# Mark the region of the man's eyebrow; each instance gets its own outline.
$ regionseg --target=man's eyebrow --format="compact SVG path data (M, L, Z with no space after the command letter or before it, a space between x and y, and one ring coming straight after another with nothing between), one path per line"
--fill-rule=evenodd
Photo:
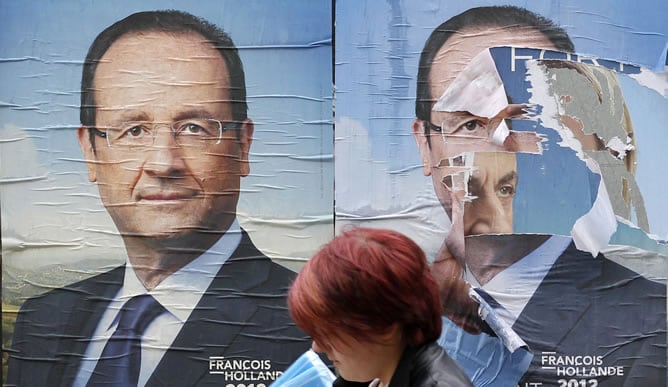
M439 113L444 113L444 117L443 117L442 121L455 121L463 119L474 118L481 119L485 119L487 118L477 116L473 114L468 111L457 111L453 112L436 112Z
M517 180L517 172L515 171L511 171L506 174L499 179L498 184L503 184L508 183L512 181Z
M510 171L501 177L494 185L501 185L506 184L513 181L517 179L517 171ZM472 174L469 178L469 187L476 188L481 186L481 179L477 176Z
M176 121L187 119L196 118L207 118L220 119L220 117L217 117L208 110L199 108L197 109L191 109L179 112L172 118Z
M145 121L150 121L150 117L146 112L137 110L131 110L127 111L123 111L115 120L118 122L124 122Z

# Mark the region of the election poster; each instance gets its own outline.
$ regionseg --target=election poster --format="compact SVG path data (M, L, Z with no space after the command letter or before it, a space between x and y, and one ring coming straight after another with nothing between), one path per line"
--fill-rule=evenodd
M105 2L75 1L0 2L0 195L2 234L2 293L3 385L179 385L268 386L311 346L310 339L290 321L284 299L295 272L321 244L333 238L332 7L331 1L299 1L276 5L255 0L242 2L130 1ZM143 343L140 352L118 352L116 336L132 317L145 323L135 328Z
M511 2L510 7L490 2L413 2L391 1L360 6L354 1L339 1L336 8L336 90L335 191L337 231L355 225L396 229L412 237L426 250L441 288L444 328L439 342L478 386L615 386L664 385L666 381L666 260L668 256L668 228L663 169L668 138L664 129L668 111L666 67L666 26L659 16L667 7L656 3L610 5L606 2ZM451 284L465 284L477 306L475 315L461 315Z
M71 1L0 1L0 218L2 245L3 384L23 386L82 385L178 385L269 386L275 381L294 384L322 371L328 382L338 371L325 358L308 351L313 341L292 322L284 299L295 275L317 250L341 231L356 226L393 229L408 235L425 251L441 291L443 324L439 343L476 386L658 386L667 384L668 206L664 173L668 135L668 28L664 20L668 5L660 1L626 2L441 0L335 1L119 1L107 3Z

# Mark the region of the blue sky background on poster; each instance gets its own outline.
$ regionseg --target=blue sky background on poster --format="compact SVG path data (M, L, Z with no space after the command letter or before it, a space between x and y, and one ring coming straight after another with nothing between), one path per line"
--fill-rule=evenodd
M250 115L256 126L251 158L251 176L243 179L239 211L258 246L271 255L281 257L306 257L323 242L331 238L331 205L333 198L333 182L331 112L332 107L331 2L322 0L285 3L282 7L267 7L266 1L254 0L242 2L129 1L117 2L33 2L5 1L0 6L3 22L0 26L0 84L0 122L2 203L3 269L9 262L26 266L53 263L53 257L71 262L91 256L118 259L122 254L122 244L111 221L99 200L96 186L88 182L76 136L79 119L79 93L82 63L92 39L105 27L136 11L158 9L178 9L193 13L223 27L237 44L245 67ZM28 250L32 259L21 261L21 253ZM31 246L49 246L49 249L27 249ZM273 224L279 227L268 231Z

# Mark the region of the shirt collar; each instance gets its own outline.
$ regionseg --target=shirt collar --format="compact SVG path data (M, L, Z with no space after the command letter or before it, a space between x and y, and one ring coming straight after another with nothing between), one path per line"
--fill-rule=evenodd
M118 310L128 299L141 294L150 294L169 312L182 322L186 321L223 265L239 246L241 239L241 228L236 218L228 229L214 245L201 255L165 279L148 293L138 278L129 260L126 261L123 286L113 302Z
M517 318L520 314L557 259L561 255L571 242L571 237L554 235L529 254L499 273L482 287L468 269L465 278L474 287L478 287L483 289Z

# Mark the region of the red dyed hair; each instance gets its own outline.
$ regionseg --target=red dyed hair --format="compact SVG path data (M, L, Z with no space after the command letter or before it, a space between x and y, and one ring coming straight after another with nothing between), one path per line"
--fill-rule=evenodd
M437 285L430 271L424 252L416 243L406 236L391 230L365 228L356 228L344 232L322 247L300 271L289 292L288 303L291 315L295 322L317 342L321 345L329 346L344 333L362 342L373 342L378 335L384 333L396 323L400 326L406 345L413 347L437 339L441 331L441 310Z

